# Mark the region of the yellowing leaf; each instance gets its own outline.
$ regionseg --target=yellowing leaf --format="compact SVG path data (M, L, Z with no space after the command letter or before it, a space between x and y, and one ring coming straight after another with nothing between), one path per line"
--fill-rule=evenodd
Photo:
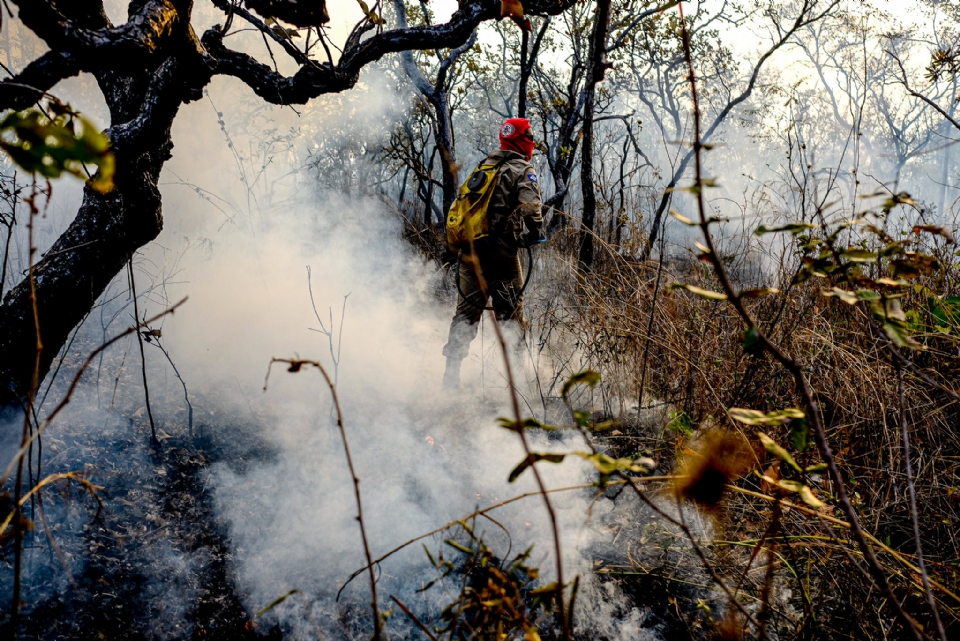
M775 441L770 437L764 433L760 432L758 436L766 451L775 456L799 473L803 470L789 453Z
M684 216L674 209L669 209L668 212L669 214L680 222L686 225L691 226L695 226L696 224L694 221Z
M524 10L520 0L501 0L501 17L508 17L520 27L523 31L531 31L532 26L529 20L524 15Z
M572 376L563 384L561 391L561 397L566 398L570 391L578 384L585 384L594 389L601 380L601 376L597 371L587 369Z
M684 289L697 296L710 300L716 300L718 301L727 300L727 295L722 293L704 289L691 285L679 283L670 284L670 289Z
M760 478L770 485L774 485L788 492L798 494L803 502L812 508L819 509L827 505L815 496L811 488L797 481L778 479L765 475Z
M748 425L761 425L772 426L785 424L794 419L800 419L805 417L805 413L801 410L797 408L788 408L783 410L767 413L756 410L741 408L730 408L727 413L732 419Z
M820 500L813 494L813 492L809 486L802 485L799 491L799 494L802 500L808 505L816 509L820 509L827 504Z
M853 292L834 287L828 292L824 292L825 297L836 297L848 304L852 305L860 301L870 301L879 299L879 294L871 290L858 290Z
M756 288L743 290L738 293L738 298L757 298L772 294L776 294L780 292L779 288L770 287L768 288Z
M520 0L501 0L501 17L524 17L524 10Z

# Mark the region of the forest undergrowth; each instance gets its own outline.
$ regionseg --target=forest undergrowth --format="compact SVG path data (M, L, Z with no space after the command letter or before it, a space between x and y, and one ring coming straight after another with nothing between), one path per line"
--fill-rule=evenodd
M758 223L731 234L729 222L715 252L756 329L752 331L721 289L704 245L698 251L660 241L658 256L642 261L627 243L596 235L597 255L591 270L578 269L579 229L562 227L536 256L534 284L526 298L527 354L536 365L531 384L541 398L525 399L540 421L582 422L595 449L615 459L653 458L657 472L697 478L714 489L699 495L688 480L644 484L646 492L670 503L682 495L713 521L712 535L700 542L708 563L765 626L773 639L913 637L870 574L816 440L812 424L791 371L762 349L758 333L792 359L808 384L852 509L904 614L916 623L916 634L951 638L960 628L957 533L960 402L956 388L960 362L960 263L951 228L924 223L924 211L904 193L867 194L850 208L816 197L813 178L801 175L802 193L795 207L756 211ZM703 561L679 535L668 548L682 551L672 567L637 562L625 548L618 555L626 565L598 565L598 572L627 586L650 577L686 583ZM707 627L727 638L758 634L733 607L713 613L698 595L685 614L705 609ZM563 406L560 387L571 375L592 370L603 380L576 401L587 409L572 421ZM410 225L406 236L427 258L440 256L435 231ZM637 529L622 545L651 540ZM678 211L671 212L680 224L697 225ZM643 231L623 235L642 245Z

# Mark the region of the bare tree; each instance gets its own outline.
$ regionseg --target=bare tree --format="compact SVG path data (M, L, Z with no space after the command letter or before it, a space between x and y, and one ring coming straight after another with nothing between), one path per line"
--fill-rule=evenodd
M607 50L607 35L610 24L611 0L597 0L593 31L590 39L589 60L589 68L584 93L584 110L582 130L581 171L581 186L583 198L580 245L578 261L581 270L589 270L593 264L594 254L593 236L597 203L593 179L594 129L594 120L597 84L602 81L609 66L606 56Z
M474 46L476 39L475 29L464 44L451 50L445 55L438 50L436 54L439 62L435 80L431 82L422 73L410 50L404 51L401 55L403 70L422 97L431 107L434 126L434 137L442 171L442 212L448 212L455 198L458 187L456 153L449 92L455 80L454 65L458 58ZM407 20L403 0L394 0L398 23L401 28L407 28ZM430 25L429 13L424 3L422 10L425 24ZM425 209L425 222L429 225L429 209Z
M795 39L798 33L807 26L818 22L835 10L840 4L839 0L802 0L789 14L781 8L765 11L771 36L770 42L751 66L740 86L733 85L725 78L721 78L712 100L705 94L705 102L712 102L712 114L704 119L702 136L697 144L708 144L733 111L750 98L757 86L761 70L773 55ZM686 172L697 151L694 147L689 147L682 153L654 214L644 255L649 256L660 232L660 226L674 190ZM681 124L681 109L677 94L664 93L666 104L676 103L677 108L666 111L673 116L675 128ZM676 73L682 73L682 63L674 55L670 67ZM691 35L691 46L695 46L697 26L689 27ZM731 21L724 9L714 13L715 17ZM696 23L697 15L687 19ZM705 87L709 88L709 84L705 82ZM670 84L677 84L675 79Z

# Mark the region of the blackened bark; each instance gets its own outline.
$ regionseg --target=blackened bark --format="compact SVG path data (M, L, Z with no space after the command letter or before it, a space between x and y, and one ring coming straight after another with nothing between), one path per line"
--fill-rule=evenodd
M590 270L594 260L594 236L596 209L596 198L593 180L594 118L596 87L603 79L609 64L606 59L606 40L609 27L611 0L597 0L594 28L590 43L589 68L584 93L584 110L582 132L581 161L581 182L583 205L580 238L579 265L582 271Z
M188 61L170 57L150 76L135 77L107 72L96 74L115 125L106 131L112 141L116 160L115 188L105 195L86 186L82 204L74 220L35 266L36 301L43 345L40 362L41 379L72 330L82 319L136 250L155 238L162 229L161 199L157 183L161 169L171 152L170 130L179 106L190 98L198 96L199 87L189 85L189 80L196 77L196 70L182 71L198 63L191 55L196 50L187 46ZM9 291L0 307L0 404L17 404L25 395L33 373L35 353L34 322L30 298L30 283L25 280Z
M80 71L80 66L77 60L69 54L62 52L48 52L27 66L22 72L11 78L0 82L0 109L9 109L20 110L26 108L40 100L45 92L62 80L77 75Z

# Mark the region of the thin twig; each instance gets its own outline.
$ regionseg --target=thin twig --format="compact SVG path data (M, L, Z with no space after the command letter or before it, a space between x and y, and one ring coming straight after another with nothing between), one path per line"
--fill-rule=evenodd
M28 279L30 291L29 298L35 333L35 359L24 410L24 422L21 439L21 452L25 452L33 440L31 433L31 411L39 383L43 345L41 335L34 268L34 260L37 250L34 244L34 219L39 212L35 199L41 194L37 187L37 179L34 175L30 197L24 200L29 204L30 212L28 220ZM14 562L14 577L11 619L12 634L16 636L18 625L21 590L22 556L23 536L21 495L22 491L23 459L22 455L16 458L17 470L14 493L14 508L10 513L10 517L16 516ZM48 181L45 193L48 203L50 196L50 185ZM6 482L6 474L0 485ZM39 435L39 429L32 434Z
M569 621L573 618L566 612L564 605L564 597L563 568L559 529L554 509L548 495L546 486L535 463L531 463L530 467L545 505L551 525L556 558L557 586L556 596L559 616L561 621L562 637L565 641L569 641L570 637ZM508 383L511 393L511 402L515 421L517 426L516 430L528 459L532 461L532 451L523 428L518 397L506 342L494 310L490 310L490 317L502 352Z
M374 618L374 641L381 639L382 635L382 620L377 603L376 580L374 569L363 517L361 496L359 484L360 480L357 476L350 452L347 437L344 426L343 416L335 385L321 364L316 361L272 358L269 364L264 384L265 392L273 363L284 363L289 365L288 372L299 372L304 365L311 365L319 370L329 388L337 415L337 423L343 443L347 462L353 485L358 512L357 519L359 525L364 552L370 572L371 602Z
M906 480L907 485L911 519L917 555L917 563L919 567L927 600L933 615L940 641L946 641L946 635L932 591L924 560L919 525L919 514L916 501L916 493L913 476L909 440L909 433L906 408L904 378L903 370L897 361L895 365L898 379L898 387L900 423Z
M137 330L137 336L141 357L141 366L146 409L150 424L153 443L158 443L155 424L152 412L150 400L143 339L141 333ZM139 323L139 316L137 298L132 260L132 256L128 261L129 279L133 301L135 322Z
M184 397L188 412L188 434L192 437L194 433L193 428L193 407L189 398L188 390L185 381L181 375L170 355L162 345L159 337L153 337L152 341L161 351L167 359L179 381L180 381L184 391Z
M518 501L537 496L541 496L541 492L537 490L521 494L481 509L476 510L458 519L449 522L439 527L408 540L392 549L373 561L373 565L378 565L391 556L419 541L447 530L477 516L485 516L490 512L501 508ZM597 487L595 483L590 483L546 490L550 493L558 493ZM340 593L352 580L367 570L372 565L367 565L354 571L338 592L336 600L339 600ZM673 480L680 477L672 476L644 477L644 482L664 481ZM622 481L613 481L607 485L620 485L626 483Z
M438 641L437 637L433 634L430 631L409 609L406 605L401 602L396 596L391 595L391 598L412 621L433 641Z

